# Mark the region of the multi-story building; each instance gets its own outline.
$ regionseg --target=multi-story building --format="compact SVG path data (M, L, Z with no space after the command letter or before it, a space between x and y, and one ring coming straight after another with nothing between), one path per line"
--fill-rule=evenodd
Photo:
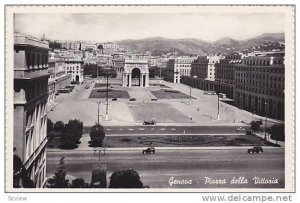
M242 62L241 55L234 53L235 54L230 54L225 56L225 58L219 60L219 61L220 62L215 64L215 78L216 84L215 91L226 94L226 97L233 99L234 95L235 75L235 65L239 64Z
M262 56L247 57L243 59L242 63L235 66L235 83L236 83L234 99L237 106L247 110L261 115L279 119L284 121L284 75L285 71L284 60L284 52L280 52L276 53L267 53L266 55Z
M181 77L184 76L191 76L191 63L197 58L195 57L177 57L179 58L169 59L166 69L165 73L166 75L166 80L175 83L180 83Z
M50 74L48 72L48 56L49 46L48 42L39 40L32 37L16 33L14 35L14 134L13 141L15 152L21 159L25 168L25 175L31 179L36 187L41 187L44 185L46 177L46 165L47 123L47 110L46 108L48 96L48 79Z
M199 78L207 78L208 74L208 65L209 61L207 57L208 56L199 56L198 58L193 61L192 60L191 67L191 76Z
M71 81L71 74L66 74L65 67L65 61L62 59L52 59L50 58L48 63L49 65L48 72L51 74L49 79L48 82L48 90L49 94L48 99L48 107L51 109L55 102L55 93L57 93L57 90L66 86L70 85Z
M73 59L75 60L65 60L65 73L67 74L71 74L72 81L76 81L80 83L82 83L84 79L84 66L83 68L84 61L82 60L77 60Z

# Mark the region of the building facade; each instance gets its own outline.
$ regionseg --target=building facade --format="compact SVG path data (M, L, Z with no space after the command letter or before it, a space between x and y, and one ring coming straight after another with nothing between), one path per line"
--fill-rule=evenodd
M48 80L48 90L49 94L48 99L48 108L52 108L52 107L55 103L55 93L57 93L57 90L61 88L66 88L64 87L70 85L71 81L71 74L66 74L65 67L65 61L62 59L52 59L50 58L48 63L49 65L48 72L50 75L49 79Z
M235 81L236 85L234 98L236 106L237 106L246 110L260 115L278 119L284 120L284 83L285 79L284 52L280 53L270 53L263 56L257 56L244 58L243 62L235 67Z
M77 82L82 83L84 79L84 65L83 67L84 61L82 60L65 60L65 66L66 66L65 70L65 74L71 74L72 81L76 81Z
M48 96L48 79L50 74L48 72L48 56L49 46L48 42L39 40L28 36L16 33L14 35L14 133L13 142L15 151L13 152L20 157L26 170L25 175L33 181L35 187L43 187L46 179L46 160L47 128L47 108L46 108Z
M165 70L165 79L168 81L175 83L180 83L181 77L184 76L191 76L191 63L197 58L191 57L177 57L179 58L169 59L167 65L167 66Z
M236 53L232 54L226 55L225 58L219 60L219 61L220 62L215 64L215 79L216 83L215 92L216 90L219 94L220 93L226 94L226 97L233 99L234 98L235 80L235 67L236 65L241 63L242 62L241 55Z

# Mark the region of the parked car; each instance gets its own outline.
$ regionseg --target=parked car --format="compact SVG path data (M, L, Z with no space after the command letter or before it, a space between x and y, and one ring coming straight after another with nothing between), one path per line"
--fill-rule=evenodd
M247 130L243 127L239 127L235 130L238 132L245 132Z
M148 147L148 148L142 151L142 152L144 155L147 154L154 154L155 152L155 148L153 147Z
M145 121L144 120L143 125L155 125L157 123L153 120L149 121Z
M134 98L130 98L129 101L136 101L136 99Z
M58 93L59 92L55 93L55 96L61 95Z
M113 98L112 101L117 101L117 98Z
M151 101L157 101L157 99L156 98L152 98Z
M259 154L263 152L263 148L259 146L256 146L250 149L248 149L248 153L250 154L259 153Z

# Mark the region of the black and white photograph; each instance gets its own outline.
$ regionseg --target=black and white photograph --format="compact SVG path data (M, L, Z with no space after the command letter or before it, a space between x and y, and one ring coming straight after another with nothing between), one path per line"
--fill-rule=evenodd
M268 6L251 5L245 6L234 5L180 6L67 6L20 6L6 5L6 76L5 191L10 192L60 192L117 192L187 192L216 191L247 192L294 192L294 110L294 7L290 5Z

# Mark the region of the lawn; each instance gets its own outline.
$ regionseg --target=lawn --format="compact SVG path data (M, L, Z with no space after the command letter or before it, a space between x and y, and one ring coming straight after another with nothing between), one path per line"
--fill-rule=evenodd
M145 147L149 146L156 147L178 147L182 146L201 147L234 146L273 146L273 144L267 141L266 141L259 137L252 135L230 135L222 136L200 135L202 136L196 135L157 135L153 136L110 136L105 138L104 142L106 147Z
M130 97L127 91L111 89L111 91L108 91L108 98L130 98ZM106 91L97 92L99 91L97 89L93 89L89 97L90 98L106 98Z
M225 135L227 136L217 135L214 136L210 135L160 135L138 136L120 136L116 135L114 136L106 136L104 140L104 146L109 148L136 147L150 147L148 146L157 147L211 147L234 146L278 146L274 144L261 138L254 135ZM61 149L61 145L59 137L55 137L55 138L49 141L48 144L48 149ZM88 142L90 139L88 134L86 134L81 138L81 142L78 147L82 149L91 149Z
M131 102L127 104L132 114L135 121L140 122L154 120L157 122L162 123L189 123L193 122L190 118L186 116L176 109L170 105L169 104L161 103L153 103L147 102L139 103Z
M160 89L162 90L152 91L150 92L158 99L186 99L190 98L190 96L181 92L169 89Z

